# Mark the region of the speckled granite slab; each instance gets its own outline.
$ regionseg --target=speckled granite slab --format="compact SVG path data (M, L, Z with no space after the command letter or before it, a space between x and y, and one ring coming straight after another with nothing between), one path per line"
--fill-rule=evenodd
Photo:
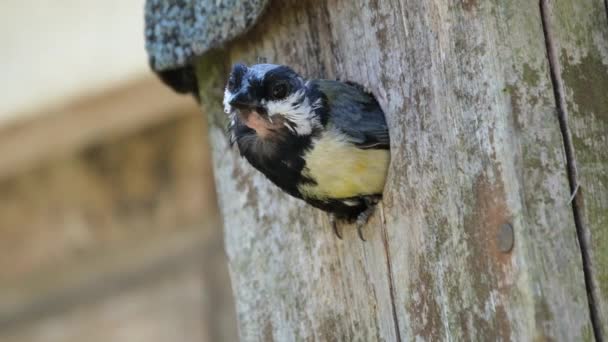
M148 53L151 67L158 72L174 69L178 69L188 65L194 57L200 55L213 48L219 47L226 42L245 32L254 25L268 3L268 0L147 0L145 7L145 27L146 49Z

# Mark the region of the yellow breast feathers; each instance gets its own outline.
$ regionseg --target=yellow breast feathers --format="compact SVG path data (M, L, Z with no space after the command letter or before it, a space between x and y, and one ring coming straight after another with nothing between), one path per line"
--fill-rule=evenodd
M335 130L326 130L320 139L315 142L313 148L305 154L306 167L303 174L313 179L317 184L304 184L299 187L300 192L305 196L321 199L326 198L336 199L354 197L362 195L382 194L390 159L389 150L373 149L359 149L353 143L348 141L348 137Z

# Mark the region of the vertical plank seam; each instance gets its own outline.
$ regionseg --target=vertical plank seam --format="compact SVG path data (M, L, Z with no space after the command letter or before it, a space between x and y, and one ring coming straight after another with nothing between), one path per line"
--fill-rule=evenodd
M608 17L608 0L604 0L604 4L606 15L607 19Z
M383 243L384 247L387 267L388 279L389 290L391 305L393 320L395 331L396 337L398 342L402 341L400 333L399 322L397 314L396 305L396 299L394 281L389 247L388 240L388 233L385 224L381 218L380 227L381 225ZM384 205L381 202L380 205ZM382 211L385 208L381 208Z
M599 318L597 286L594 282L592 263L589 253L590 247L590 232L582 220L582 193L579 189L578 174L573 143L570 129L568 125L568 111L564 93L564 82L561 76L561 66L558 58L557 47L553 39L551 18L549 12L548 0L540 0L540 12L551 78L556 105L557 113L566 159L566 168L569 184L573 199L571 203L578 241L581 252L584 277L591 323L596 342L603 342L603 337Z

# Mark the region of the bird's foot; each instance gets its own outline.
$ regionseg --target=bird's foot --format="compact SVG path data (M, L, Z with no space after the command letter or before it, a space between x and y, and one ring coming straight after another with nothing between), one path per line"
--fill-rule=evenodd
M341 232L339 229L335 215L333 213L329 213L329 222L333 229L336 236L341 240L343 239Z
M359 237L362 241L366 241L363 233L363 229L365 225L368 221L370 217L373 213L378 202L379 202L380 198L379 196L366 196L362 198L366 205L366 209L357 216L356 221L356 225Z

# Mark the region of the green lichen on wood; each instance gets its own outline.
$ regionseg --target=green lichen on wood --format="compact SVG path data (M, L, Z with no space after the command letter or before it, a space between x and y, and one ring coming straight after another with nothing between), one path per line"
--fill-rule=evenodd
M585 238L581 247L588 250L590 258L587 266L591 277L591 307L597 311L596 333L608 338L608 264L608 186L608 96L606 96L608 87L608 25L605 2L601 0L570 0L552 2L553 38L558 44L559 72L564 84L564 97L566 104L567 122L573 145L573 156L577 171L577 182L580 186L578 195L575 201L578 208Z
M537 86L539 83L541 78L540 73L539 71L533 68L530 64L524 62L523 67L523 79L527 84L528 86L533 87Z
M584 223L591 230L591 239L597 282L604 297L608 298L608 250L604 247L608 245L608 204L601 197L607 197L608 185L608 144L606 140L608 136L608 97L605 93L608 89L608 66L603 63L599 52L592 50L577 63L568 62L568 51L562 51L562 75L569 94L568 103L572 135L576 161L580 173L579 182L582 188Z
M608 66L602 62L602 58L598 51L591 51L577 62L570 62L568 58L569 52L564 49L561 54L562 76L566 85L571 91L572 96L568 99L571 111L582 118L590 119L592 117L605 126L608 126Z
M203 105L213 124L223 129L226 119L220 104L229 60L254 60L254 54L274 57L273 62L287 63L307 75L334 74L368 85L377 95L389 118L394 142L392 172L385 195L386 241L371 240L363 247L324 239L329 227L313 230L312 216L285 202L253 172L246 171L244 162L222 142L214 142L220 201L225 209L226 234L243 335L252 339L261 330L264 338L311 337L305 330L314 327L317 339L369 340L380 335L391 341L395 327L407 341L417 337L466 339L475 336L491 340L510 335L512 339L573 338L589 335L584 287L568 200L569 192L561 151L562 141L555 113L538 5L521 0L490 5L467 1L464 7L443 7L443 3L418 8L419 2L400 1L398 10L393 2L376 2L378 9L360 11L370 4L364 0L337 10L334 2L322 2L318 7L275 6L271 17L261 21L261 26L223 51L201 57L196 64ZM510 253L499 253L495 247L496 230L506 221L513 221L516 248ZM258 207L247 198L255 187ZM388 297L386 278L395 289ZM384 268L387 261L392 269L388 277ZM494 84L506 89L496 95ZM384 323L396 319L396 325ZM428 31L438 32L439 39Z
M223 96L223 92L227 78L228 71L226 67L227 53L223 50L213 50L198 58L194 62L199 89L199 93L201 102L201 106L203 110L208 116L209 124L217 126L223 129L228 125L228 118L223 112L222 104Z

